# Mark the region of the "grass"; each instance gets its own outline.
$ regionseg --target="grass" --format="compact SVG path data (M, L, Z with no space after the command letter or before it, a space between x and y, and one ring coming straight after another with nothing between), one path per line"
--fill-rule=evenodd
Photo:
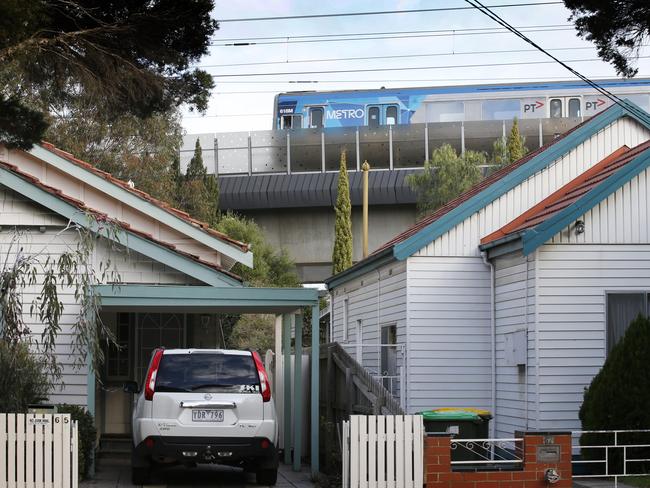
M632 476L628 477L620 478L620 481L625 484L639 488L650 488L650 476L646 475L647 476Z

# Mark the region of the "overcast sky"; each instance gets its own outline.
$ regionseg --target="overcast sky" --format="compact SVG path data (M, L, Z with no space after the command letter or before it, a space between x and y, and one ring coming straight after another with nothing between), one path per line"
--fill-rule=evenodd
M541 52L491 53L485 51L534 49L511 33L487 34L459 32L454 35L439 32L413 37L337 42L297 42L296 36L414 31L435 31L453 29L481 29L498 27L495 23L476 10L455 11L249 22L222 22L214 37L214 44L199 64L214 76L216 84L207 113L203 117L190 113L185 114L183 125L188 134L271 129L272 123L273 100L276 93L287 91L472 84L487 82L535 81L573 78L560 65L546 64L452 68L447 66L548 61ZM213 17L219 20L271 16L282 16L468 6L463 0L369 0L316 2L308 0L217 0ZM514 26L536 28L547 32L530 32L526 34L563 60L585 60L597 57L591 44L578 38L568 20L569 10L558 4L494 9L497 13ZM569 64L592 79L615 77L615 72L607 63L597 60L584 62L573 61ZM267 73L404 67L435 67L430 69L352 73L267 76ZM303 61L357 57L417 55L440 54L435 56L342 61ZM252 37L274 37L250 46L223 46L233 42L247 42ZM486 5L538 2L545 0L485 0ZM639 59L640 75L650 76L650 59ZM313 80L319 83L294 83L302 80ZM256 74L252 76L223 76L237 74ZM234 66L243 63L274 63ZM643 49L641 55L650 55L648 48Z

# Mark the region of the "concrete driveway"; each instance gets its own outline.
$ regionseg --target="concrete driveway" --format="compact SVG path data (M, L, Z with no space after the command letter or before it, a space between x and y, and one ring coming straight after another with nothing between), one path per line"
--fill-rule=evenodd
M257 487L254 474L246 473L238 469L226 467L207 465L189 469L182 467L169 468L158 471L151 480L150 488L185 488L218 487L228 488L233 487L241 488L248 487ZM111 465L103 466L99 465L94 480L84 481L79 485L83 488L111 488L136 487L130 481L130 467L126 465ZM297 473L293 472L290 467L281 464L277 484L277 488L311 488L315 485L311 482L309 470L305 469Z

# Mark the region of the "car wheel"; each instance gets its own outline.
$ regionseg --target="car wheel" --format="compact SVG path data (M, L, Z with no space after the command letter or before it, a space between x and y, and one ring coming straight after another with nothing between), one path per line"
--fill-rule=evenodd
M275 485L277 481L277 469L264 469L256 471L256 481L258 485L262 485L271 486Z
M131 467L131 474L132 484L137 485L145 485L149 483L150 473L150 468L146 467Z

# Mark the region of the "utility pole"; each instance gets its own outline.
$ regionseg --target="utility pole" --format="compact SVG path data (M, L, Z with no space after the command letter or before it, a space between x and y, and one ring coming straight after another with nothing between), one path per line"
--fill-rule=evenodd
M370 168L369 164L366 159L362 165L363 177L363 200L362 204L363 212L363 222L362 226L363 240L363 258L366 258L368 255L368 172Z

